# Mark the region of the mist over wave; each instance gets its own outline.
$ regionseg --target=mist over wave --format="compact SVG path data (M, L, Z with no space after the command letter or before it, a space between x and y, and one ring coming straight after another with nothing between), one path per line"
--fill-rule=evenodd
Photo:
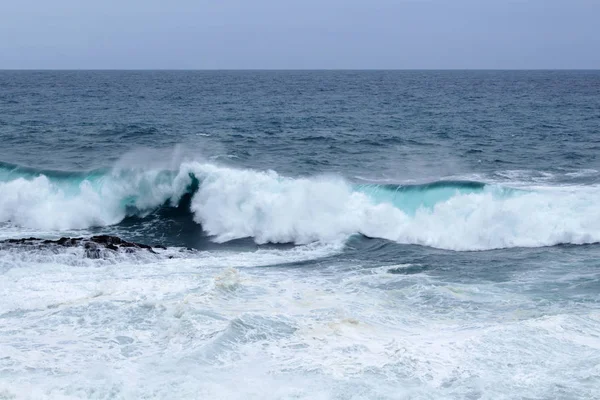
M173 168L147 168L118 165L109 170L99 170L88 173L71 173L52 171L37 171L3 164L1 175L0 221L23 227L59 231L117 224L128 216L144 216L161 207L176 207L185 195L191 196L189 207L194 221L218 243L251 236L256 243L290 243L301 244L339 240L357 233L407 244L416 244L455 250L480 250L521 246L526 247L548 246L563 243L582 244L600 242L600 213L594 203L600 194L599 187L550 187L533 190L516 190L496 185L464 181L440 181L422 185L393 185L353 184L340 177L328 176L293 178L282 176L276 172L229 168L205 162L185 161Z

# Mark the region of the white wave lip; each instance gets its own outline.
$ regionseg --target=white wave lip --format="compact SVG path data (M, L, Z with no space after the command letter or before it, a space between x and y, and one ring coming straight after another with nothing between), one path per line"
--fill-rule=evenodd
M43 175L41 175L31 180L20 178L7 182L0 182L0 221L12 223L22 227L55 230L79 229L94 226L100 226L118 223L125 216L109 196L103 196L103 190L99 191L94 190L88 181L84 181L79 185L75 194L70 194Z
M218 242L252 236L257 243L271 242L304 244L317 241L326 242L337 241L357 233L407 244L415 244L454 250L482 250L499 248L548 246L563 243L582 244L600 242L600 208L596 203L600 196L600 186L540 188L507 196L498 196L491 190L455 195L439 201L431 208L422 207L411 215L390 202L378 200L368 194L355 190L351 184L339 177L287 178L274 172L236 169L198 162L184 162L175 170L117 169L95 181L83 180L74 186L68 186L42 175L31 179L22 178L0 183L0 220L24 227L58 231L116 224L127 215L127 206L133 206L141 212L148 212L168 202L176 206L192 183L192 174L199 180L200 186L192 198L191 207L195 221Z

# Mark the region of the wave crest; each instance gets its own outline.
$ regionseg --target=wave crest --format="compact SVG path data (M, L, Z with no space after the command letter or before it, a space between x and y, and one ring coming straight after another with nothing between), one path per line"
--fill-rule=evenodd
M177 207L185 197L193 218L217 243L250 236L258 243L290 243L303 244L316 241L335 241L357 233L407 244L416 244L455 250L478 250L522 246L533 247L569 243L579 244L600 242L600 211L594 203L600 194L598 186L541 188L525 191L466 181L442 181L421 185L354 185L338 177L288 178L271 171L234 169L201 162L183 162L173 169L118 168L81 173L53 171L40 171L4 164L0 165L0 221L24 227L59 231L117 224L128 216L143 216L161 207Z

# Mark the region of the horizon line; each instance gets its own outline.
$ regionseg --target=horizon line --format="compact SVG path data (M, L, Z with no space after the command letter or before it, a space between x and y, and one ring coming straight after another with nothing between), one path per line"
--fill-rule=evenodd
M600 71L600 68L0 68L0 71L201 71L214 72L259 71L355 71Z

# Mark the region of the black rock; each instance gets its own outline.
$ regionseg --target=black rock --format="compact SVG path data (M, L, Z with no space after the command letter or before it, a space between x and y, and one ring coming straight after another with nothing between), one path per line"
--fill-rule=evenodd
M87 258L101 258L101 250L108 250L117 252L122 251L129 253L136 251L138 249L155 253L152 247L163 249L167 248L163 246L151 246L139 243L126 241L116 236L104 235L99 235L88 238L78 237L73 238L67 237L62 237L56 240L42 239L32 237L28 238L0 240L0 250L8 247L21 246L31 246L36 248L40 248L52 246L73 247L83 247Z

